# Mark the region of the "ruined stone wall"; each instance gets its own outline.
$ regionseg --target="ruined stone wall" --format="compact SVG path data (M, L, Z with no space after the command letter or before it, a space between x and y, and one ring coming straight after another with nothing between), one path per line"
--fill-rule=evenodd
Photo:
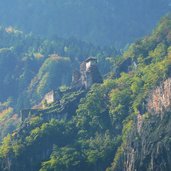
M23 121L29 117L30 116L34 116L38 114L39 113L37 109L24 109L23 111L22 109L20 113L21 121Z
M54 91L50 91L52 92L47 93L44 98L43 100L46 101L47 104L53 103L55 100Z

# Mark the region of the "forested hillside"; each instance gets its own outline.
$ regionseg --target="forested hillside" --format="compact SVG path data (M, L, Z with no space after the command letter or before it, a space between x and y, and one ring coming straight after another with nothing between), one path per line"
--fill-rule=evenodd
M25 93L29 90L28 94L33 93L35 97L38 96L40 98L46 93L55 87L58 87L62 85L69 85L71 82L71 77L73 69L78 67L80 62L89 56L97 56L101 60L104 56L108 56L116 54L115 49L109 48L103 49L92 46L94 45L89 44L73 39L68 40L58 39L51 41L32 36L31 34L27 35L11 27L5 28L2 27L0 31L1 42L0 43L0 86L1 92L0 101L2 102L7 101L8 97L12 98L15 103L16 104L23 107L29 105L29 102L27 105L23 105L18 102L20 96L24 93L25 99L27 97ZM104 66L102 69L105 74ZM24 103L22 98L22 103Z
M15 127L19 120L18 116L21 109L25 108L29 108L37 104L41 101L45 94L53 89L57 88L61 86L68 86L71 84L72 74L74 70L79 68L79 63L89 56L96 56L100 62L99 63L100 68L102 73L105 74L110 70L110 60L107 60L103 57L108 56L115 56L117 53L114 48L100 48L84 42L73 39L66 40L64 39L59 39L49 40L40 38L31 34L25 34L22 32L11 27L1 27L0 30L0 81L0 115L1 120L0 127L2 131L0 133L0 138L7 134L9 130L12 131ZM18 115L13 115L17 113Z
M160 17L166 14L171 8L170 6L171 2L170 0L110 0L73 0L35 0L1 0L0 7L0 24L4 24L7 26L11 25L16 27L21 30L28 32L32 32L37 35L50 38L58 37L67 38L67 39L72 37L77 39L82 40L93 43L93 44L106 46L107 45L115 45L115 47L124 47L128 43L132 42L138 38L143 36L149 33L154 28Z
M170 163L170 153L163 153L169 151L170 137L170 98L166 95L171 90L165 87L170 87L171 65L171 16L169 15L163 18L151 35L144 38L131 45L123 55L114 59L110 58L110 63L114 62L112 70L105 77L103 83L99 84L95 84L89 89L83 89L68 91L67 89L63 90L63 95L60 101L47 106L45 109L33 110L33 113L28 112L26 118L15 131L4 138L0 148L0 162L1 170L6 171L33 171L37 170L44 171L85 171L89 170L108 171L131 171L158 170L160 171L171 170ZM60 57L53 54L44 61L42 58L43 53L39 51L35 51L32 55L31 59L39 64L40 68L30 85L39 85L32 89L37 90L32 94L40 93L44 93L47 87L48 73L53 76L54 72L58 73L58 69L61 65L61 71L64 66L70 71L70 60L73 58ZM40 85L46 85L44 90ZM57 89L58 84L53 84ZM156 146L149 146L153 143ZM136 152L142 149L141 153ZM13 48L7 50L11 52ZM51 80L56 80L54 76ZM67 78L67 71L65 76Z

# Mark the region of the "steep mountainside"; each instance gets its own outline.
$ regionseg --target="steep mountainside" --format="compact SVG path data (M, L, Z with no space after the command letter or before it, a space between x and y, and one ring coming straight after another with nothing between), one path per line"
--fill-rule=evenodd
M171 100L170 102L171 92L170 82L171 76L171 55L170 50L171 46L171 18L169 17L162 20L160 24L150 37L148 37L143 40L138 42L131 46L129 50L125 53L126 61L131 57L133 59L132 64L133 65L129 67L130 71L133 68L137 70L134 74L135 74L131 84L131 88L133 95L137 94L132 105L133 109L131 117L128 122L130 130L123 129L123 134L126 131L127 136L125 140L118 149L113 161L112 166L107 169L110 171L114 170L119 171L125 170L128 171L145 171L143 170L152 171L166 171L171 169L170 164L170 116ZM138 66L134 64L138 62Z
M142 171L146 170L163 171L171 170L170 160L171 158L170 151L171 153L171 139L170 141L171 133L171 128L170 130L171 124L170 112L171 106L171 78L170 78L161 83L161 85L155 88L150 95L147 106L147 110L151 117L145 119L143 115L138 117L137 122L135 122L133 131L129 134L128 143L125 150L125 159L127 164L125 166L125 170L132 171L137 170Z
M23 108L29 108L39 103L47 92L59 87L63 85L68 86L70 85L73 71L79 67L79 63L89 56L96 56L100 62L99 64L102 73L104 74L110 70L109 64L110 62L103 57L106 56L112 56L116 53L115 49L111 48L99 48L89 44L73 39L66 40L62 39L55 39L51 41L35 37L31 34L27 35L22 32L11 27L0 27L0 81L0 126L1 130L0 135L0 139L6 135L14 129L19 120L16 114Z
M171 155L170 152L170 114L171 102L170 97L171 89L171 16L169 15L162 20L150 36L143 39L130 46L121 58L116 59L117 67L113 68L115 73L111 72L101 84L94 84L90 89L64 89L61 98L53 103L47 105L42 109L32 109L25 111L23 121L19 127L15 131L4 138L0 148L0 165L2 171L74 171L85 171L89 170L96 171L124 171L145 171L165 171L170 170Z
M20 106L26 107L31 102L27 102L27 96L34 94L34 96L39 98L52 89L61 85L68 85L71 81L72 70L79 67L79 62L83 60L89 56L97 56L102 59L104 55L112 55L112 53L116 51L109 48L103 49L95 47L93 45L71 39L69 40L55 39L54 41L50 41L29 35L26 35L20 31L16 30L11 27L5 28L1 27L0 32L1 41L0 44L0 91L1 89L0 100L1 102L5 102L10 96L13 100L15 105ZM25 99L20 96L24 95ZM103 71L105 72L105 68L103 67ZM22 104L20 104L22 100Z
M49 37L53 37L56 36L66 38L74 37L80 40L84 40L92 43L98 45L109 45L113 44L116 47L122 47L140 37L150 32L154 27L160 18L162 16L166 14L171 9L170 6L171 0L133 0L129 1L123 0L76 0L72 1L72 0L29 0L1 0L0 7L0 18L1 24L5 24L7 26L11 25L16 27L22 30Z

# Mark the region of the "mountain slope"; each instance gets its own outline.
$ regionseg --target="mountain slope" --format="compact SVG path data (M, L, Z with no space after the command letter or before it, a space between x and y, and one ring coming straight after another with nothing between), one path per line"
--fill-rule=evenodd
M19 114L21 109L25 108L29 108L40 103L45 94L55 88L57 88L63 85L68 86L71 84L72 75L73 71L79 67L79 63L87 57L90 56L97 56L100 62L100 67L103 74L106 74L110 69L109 64L109 60L105 60L104 56L113 56L117 51L113 48L103 48L96 47L90 44L72 39L67 40L61 39L55 39L52 41L33 36L32 34L25 34L21 31L17 30L12 27L8 27L6 28L1 26L0 29L0 80L0 118L1 122L0 125L1 130L0 135L0 139L13 131L16 127L20 121Z
M34 92L36 97L36 91L39 95L39 98L49 91L55 86L57 87L63 84L69 85L71 81L72 70L78 67L78 63L84 59L89 56L98 56L102 58L105 54L110 56L112 50L115 54L115 50L109 49L111 48L102 49L86 43L72 39L68 40L58 39L51 41L37 37L35 37L31 34L27 35L22 32L10 27L7 28L1 27L0 32L1 41L0 46L0 87L1 91L0 96L0 101L5 102L10 96L13 100L15 105L19 106L28 107L29 102L24 105L24 99L19 97L23 94L27 102L27 97L26 93L30 95ZM23 100L23 105L18 103Z
M170 119L169 115L170 111L170 97L166 95L171 91L162 87L168 87L166 83L170 86L171 46L171 16L169 15L162 20L151 35L133 44L124 54L122 58L117 59L118 65L116 71L119 72L115 77L111 72L102 84L95 84L88 90L70 91L64 90L62 98L60 101L52 104L45 109L26 113L28 117L24 120L19 128L10 135L4 138L0 148L1 160L0 159L1 170L10 171L33 171L37 170L44 171L73 171L80 170L85 171L89 170L108 171L121 171L119 170L133 171L138 169L143 170L170 170L170 155L169 151L170 137L169 131ZM123 63L130 59L127 72L123 72ZM166 97L166 103L162 98ZM165 153L166 149L169 152Z

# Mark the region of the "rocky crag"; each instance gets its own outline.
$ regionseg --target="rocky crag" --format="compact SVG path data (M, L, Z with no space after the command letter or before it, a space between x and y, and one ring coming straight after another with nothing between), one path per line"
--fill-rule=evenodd
M171 102L171 78L169 78L164 81L159 86L152 90L148 98L147 107L148 116L139 114L135 120L133 128L128 137L127 143L122 160L124 167L124 171L167 171L171 170L171 165L169 161L171 160ZM120 170L120 168L117 169Z

